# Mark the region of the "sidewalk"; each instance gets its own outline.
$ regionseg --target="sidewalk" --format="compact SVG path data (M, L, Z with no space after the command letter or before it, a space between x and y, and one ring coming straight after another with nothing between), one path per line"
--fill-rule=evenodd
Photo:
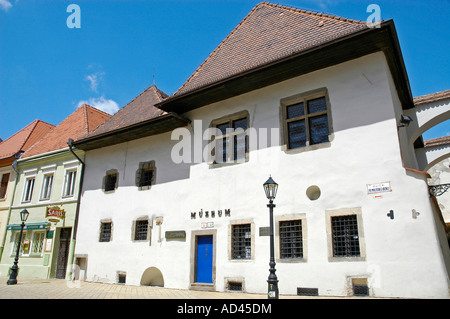
M210 292L187 290L170 289L166 288L142 286L131 286L116 284L109 284L85 282L70 282L59 279L44 279L18 278L18 284L10 286L6 284L8 277L0 277L0 299L268 299L265 294ZM304 299L308 297L292 296L280 296L280 299Z

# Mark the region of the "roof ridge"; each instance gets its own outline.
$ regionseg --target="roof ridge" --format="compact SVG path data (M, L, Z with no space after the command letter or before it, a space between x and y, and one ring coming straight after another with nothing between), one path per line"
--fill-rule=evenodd
M365 24L365 22L360 20L352 19L331 14L332 13L328 13L317 11L312 10L314 9L304 9L296 8L292 6L288 6L284 5L271 3L266 1L264 1L257 5L266 5L268 6L281 8L292 12L303 13L320 17L328 18L330 19L339 21L355 23L360 24Z
M207 63L214 57L227 42L249 19L257 10L263 7L277 8L298 14L307 15L319 18L322 17L330 20L349 23L350 24L365 25L365 23L359 20L349 19L334 15L306 10L278 4L274 4L266 1L263 1L256 5L241 21L220 43L208 56L183 84L172 96L172 97L183 93L183 91L202 70ZM327 41L338 38L344 34L347 34L345 30L329 36L325 38L320 38L322 43L324 39ZM298 48L290 50L286 50L278 54L277 57L278 58L290 53L298 51ZM236 70L225 73L227 77L238 73L242 71L242 69L236 71ZM207 82L212 83L221 78L224 78L224 74L222 74ZM271 57L264 60L264 63L275 60ZM248 65L243 69L248 70ZM250 69L256 65L250 65ZM260 61L255 63L259 66Z
M238 29L242 26L245 21L247 21L250 16L265 2L261 2L254 7L244 18L220 43L208 56L201 64L184 83L173 95L177 95L177 93L183 90L183 89L190 81L195 75L199 73L202 68L212 56L214 56L224 44L232 35L236 33Z

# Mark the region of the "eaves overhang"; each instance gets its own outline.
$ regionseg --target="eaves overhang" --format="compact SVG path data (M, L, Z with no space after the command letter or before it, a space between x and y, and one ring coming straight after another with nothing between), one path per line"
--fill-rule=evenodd
M181 114L209 104L271 85L289 79L380 51L384 51L403 109L409 109L414 107L410 86L395 27L392 19L381 23L380 28L368 28L334 40L327 42L245 71L179 95L174 95L155 105L157 107L167 112L174 112Z
M126 142L141 138L168 132L180 127L184 127L191 122L187 119L172 112L140 122L127 126L122 127L103 133L86 137L73 142L73 145L77 148L86 151L114 145Z

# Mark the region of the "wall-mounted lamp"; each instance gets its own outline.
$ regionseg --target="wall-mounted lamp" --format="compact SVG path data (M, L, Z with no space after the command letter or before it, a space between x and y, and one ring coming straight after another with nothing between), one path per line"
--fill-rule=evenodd
M410 116L407 116L402 114L400 118L400 119L398 127L405 127L409 126L410 122L414 121L413 120Z

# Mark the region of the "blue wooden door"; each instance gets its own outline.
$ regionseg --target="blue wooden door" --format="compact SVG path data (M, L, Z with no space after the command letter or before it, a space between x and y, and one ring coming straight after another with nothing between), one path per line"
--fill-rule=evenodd
M197 236L197 272L196 281L199 283L213 283L213 275L212 271L213 265L213 236L212 235L208 236Z

